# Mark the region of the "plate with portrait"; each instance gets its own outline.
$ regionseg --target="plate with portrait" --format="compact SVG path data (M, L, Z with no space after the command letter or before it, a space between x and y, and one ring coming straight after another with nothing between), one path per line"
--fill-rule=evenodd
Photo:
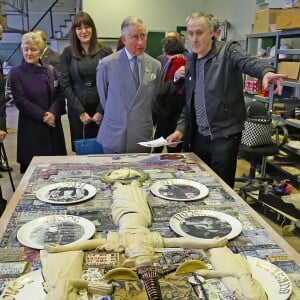
M169 200L178 201L192 201L201 199L206 197L209 193L209 189L204 185L198 182L192 180L182 179L168 179L164 180L157 181L151 185L150 189L152 193L158 197Z
M10 282L1 295L0 299L9 299L22 300L26 300L30 298L30 295L34 299L46 299L46 293L44 290L43 285L44 281L41 270L36 270L23 275L16 279Z
M250 267L252 275L257 281L261 283L269 299L280 300L284 300L289 299L292 292L292 285L291 281L285 272L275 265L265 260L256 257L248 256L246 257Z
M204 210L189 210L177 213L171 217L170 222L170 226L179 236L187 237L210 240L208 239L225 238L225 237L229 240L234 238L240 234L242 230L242 225L239 220L227 214L220 212L216 211Z
M78 216L68 215L52 215L35 219L21 226L17 233L17 238L20 243L28 247L36 249L44 249L45 244L53 243L61 245L67 245L75 244L81 241L87 240L93 236L95 232L95 226L92 222L87 219Z
M56 183L48 185L42 187L36 191L36 197L40 200L44 202L55 204L69 204L81 202L89 199L95 196L97 191L95 187L89 184L84 183L80 182L59 182L61 183Z

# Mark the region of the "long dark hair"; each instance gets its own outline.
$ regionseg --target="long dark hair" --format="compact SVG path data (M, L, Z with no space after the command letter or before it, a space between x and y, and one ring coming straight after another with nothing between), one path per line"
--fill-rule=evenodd
M70 42L72 55L75 57L80 58L86 55L85 51L81 45L80 41L77 36L76 33L76 27L80 27L82 25L87 25L91 27L92 29L92 35L89 47L89 55L94 55L99 52L99 51L102 47L102 45L98 42L97 37L97 32L94 21L93 20L89 14L85 12L78 12L74 17L72 23L71 29L70 32Z

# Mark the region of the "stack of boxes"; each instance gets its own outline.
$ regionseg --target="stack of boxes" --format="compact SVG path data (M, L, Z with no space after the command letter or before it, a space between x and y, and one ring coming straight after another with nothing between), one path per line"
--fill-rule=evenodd
M271 32L277 30L286 30L300 28L300 1L298 0L297 2L293 1L293 7L285 7L284 3L287 1L282 1L282 8L274 8L277 6L270 3L273 1L269 1L271 6L267 9L258 10L255 12L254 21L253 33L262 33Z
M300 0L296 1L272 0L268 1L269 8L267 9L256 10L254 18L254 24L252 33L256 34L272 32L279 30L291 30L300 28ZM288 79L296 82L300 82L300 61L283 61L279 63L278 72L283 73L288 75ZM265 1L259 1L257 0L257 4L260 4Z
M300 1L296 2L296 6L291 8L281 9L277 12L276 23L276 27L275 25L276 30L284 30L295 29L300 28Z

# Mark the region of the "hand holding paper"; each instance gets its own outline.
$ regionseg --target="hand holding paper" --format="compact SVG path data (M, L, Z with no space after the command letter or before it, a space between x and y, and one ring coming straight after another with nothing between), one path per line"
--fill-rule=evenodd
M169 142L165 139L162 137L159 138L151 141L143 142L139 142L138 144L142 146L149 147L156 147L167 146L180 143L183 141L175 142Z

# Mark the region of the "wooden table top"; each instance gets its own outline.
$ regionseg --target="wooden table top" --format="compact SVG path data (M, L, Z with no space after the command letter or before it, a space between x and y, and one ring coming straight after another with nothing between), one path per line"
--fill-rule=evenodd
M16 239L16 231L29 220L49 214L57 214L60 210L62 214L75 214L89 219L96 224L96 231L101 233L107 230L113 230L113 224L104 223L100 222L105 213L109 219L109 205L111 201L112 186L99 178L104 171L125 168L129 168L142 171L148 175L148 179L141 185L146 189L149 204L153 219L151 228L157 228L168 237L177 236L167 224L172 215L186 209L194 210L205 209L219 211L231 215L239 220L243 227L240 235L229 242L228 247L235 247L244 255L252 254L262 259L268 259L277 255L280 267L288 274L300 267L300 255L255 211L233 190L225 183L204 163L193 153L183 153L179 157L155 154L94 155L86 156L68 156L34 157L15 192L9 202L5 211L0 220L0 250L8 248L15 249L23 247ZM36 200L35 191L43 186L59 182L76 180L90 184L96 187L97 191L95 198L83 203L64 205L54 205ZM158 180L174 179L176 178L189 179L205 185L209 190L208 196L204 199L193 201L172 201L164 200L154 196L150 189L151 185ZM294 264L293 271L288 272L287 260L289 264ZM48 178L43 175L49 171ZM289 258L280 260L280 256ZM87 206L92 207L88 212ZM103 203L103 209L99 209ZM33 261L29 261L32 266Z

